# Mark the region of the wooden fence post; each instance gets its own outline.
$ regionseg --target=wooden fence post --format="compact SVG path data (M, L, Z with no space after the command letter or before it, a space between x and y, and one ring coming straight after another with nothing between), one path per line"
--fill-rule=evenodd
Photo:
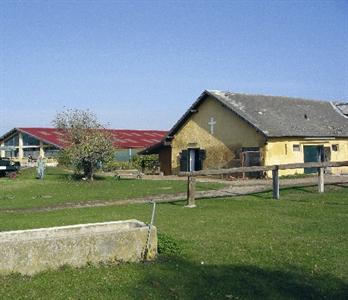
M272 174L273 192L273 199L278 199L280 198L279 185L279 166L277 165L276 164L275 169L272 170Z
M324 193L324 169L325 168L321 167L319 168L318 169L318 192L320 193Z
M187 191L187 205L184 207L192 208L196 207L195 202L196 183L196 178L193 176L188 176Z

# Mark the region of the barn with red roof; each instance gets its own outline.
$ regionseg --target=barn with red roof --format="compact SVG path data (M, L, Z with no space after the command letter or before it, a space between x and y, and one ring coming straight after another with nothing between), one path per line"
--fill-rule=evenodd
M52 158L62 149L68 145L63 131L55 128L43 128L19 127L11 130L0 137L0 143L1 147L0 154L1 157L9 157L25 163L28 157L36 158L40 155L47 158ZM155 144L160 142L165 136L167 132L158 130L144 130L104 129L111 134L115 148L115 155L117 160L122 161L127 161L138 152Z

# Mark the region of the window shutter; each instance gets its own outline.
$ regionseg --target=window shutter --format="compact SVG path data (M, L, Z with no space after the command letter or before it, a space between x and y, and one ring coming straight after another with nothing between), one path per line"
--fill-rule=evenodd
M183 150L180 155L180 171L184 172L188 171L188 150Z
M206 150L199 150L199 159L202 161L206 159Z
M203 161L206 157L206 151L204 150L197 150L197 158L195 162L195 170L198 171L203 169Z

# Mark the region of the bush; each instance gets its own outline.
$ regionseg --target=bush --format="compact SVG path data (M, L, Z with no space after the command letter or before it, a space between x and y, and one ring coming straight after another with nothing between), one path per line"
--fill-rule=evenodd
M157 170L159 166L159 160L158 155L137 155L132 158L132 163L134 167L142 171L143 173L148 172L153 172Z
M151 172L151 173L157 170L159 165L159 162L158 155L137 155L133 157L132 157L131 161L116 161L116 160L106 163L108 164L103 165L103 171L110 172L122 169L137 169L142 172L144 173Z

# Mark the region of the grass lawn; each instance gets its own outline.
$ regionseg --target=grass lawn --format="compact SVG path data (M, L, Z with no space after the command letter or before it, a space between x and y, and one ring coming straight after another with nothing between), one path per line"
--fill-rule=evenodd
M173 194L186 191L186 181L153 180L131 180L123 179L119 181L112 177L98 177L92 182L87 182L80 180L74 180L71 174L65 170L60 168L47 168L44 180L39 180L35 179L36 173L36 168L22 170L22 174L14 180L6 178L0 178L0 209L28 208L39 207L43 207L60 204L96 200L112 200L133 198L164 194ZM197 183L198 190L217 189L223 187L223 184L215 183Z
M16 274L0 277L0 298L71 299L347 299L348 291L348 187L331 186L328 193L318 195L313 188L291 188L283 190L281 201L271 200L271 193L262 193L248 196L197 201L198 207L194 209L184 208L184 202L158 205L155 223L159 231L161 251L157 261L152 263L89 266L78 269L67 267L54 271L49 271L30 277ZM148 204L134 204L132 205L71 209L47 212L0 213L0 230L19 229L136 218L143 221L149 221L152 207Z

